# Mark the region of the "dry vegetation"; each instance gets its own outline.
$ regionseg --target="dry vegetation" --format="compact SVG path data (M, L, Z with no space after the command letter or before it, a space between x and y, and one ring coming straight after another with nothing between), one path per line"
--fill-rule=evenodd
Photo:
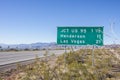
M74 52L70 52L62 55L58 57L57 57L54 55L51 56L51 58L42 59L36 58L34 63L26 66L23 66L19 65L16 71L12 75L7 78L7 80L120 80L120 62L114 55L114 53L111 53L109 50L105 49L95 49L94 52L94 66L92 66L92 50L88 49L81 49L81 50ZM45 56L47 55L46 53Z

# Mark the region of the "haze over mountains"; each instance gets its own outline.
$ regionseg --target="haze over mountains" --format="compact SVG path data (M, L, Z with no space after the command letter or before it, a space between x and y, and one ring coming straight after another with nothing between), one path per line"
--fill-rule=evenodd
M57 46L55 42L48 43L44 43L38 42L37 43L25 44L5 44L1 43L0 45L3 49L10 48L14 48L23 49L27 48L32 49L37 49L35 48L40 49L45 48L49 47L47 48L52 48Z

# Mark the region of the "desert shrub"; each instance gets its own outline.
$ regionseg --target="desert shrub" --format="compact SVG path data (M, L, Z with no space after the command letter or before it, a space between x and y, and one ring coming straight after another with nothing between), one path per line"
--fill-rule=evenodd
M81 49L81 50L74 52L72 52L66 53L60 56L58 56L56 62L53 63L56 65L49 64L49 59L46 59L42 60L38 58L36 58L34 63L29 65L28 65L22 69L22 73L23 71L25 76L19 80L105 80L109 78L115 78L115 73L111 72L112 66L113 63L114 65L114 61L118 60L114 57L113 58L113 54L109 54L109 51L102 50L102 52L101 53L100 49L95 49L94 54L94 58L95 64L96 65L92 66L92 50L88 49ZM47 57L47 53L46 51L45 57ZM116 75L120 75L119 73Z
M1 78L0 76L0 80L4 80Z

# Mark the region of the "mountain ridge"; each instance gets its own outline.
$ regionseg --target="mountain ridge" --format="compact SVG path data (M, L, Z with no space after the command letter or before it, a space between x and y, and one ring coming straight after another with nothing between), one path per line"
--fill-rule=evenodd
M21 49L30 48L34 48L32 49L37 48L43 48L52 46L56 46L56 43L55 42L45 43L39 42L35 42L37 43L25 44L8 44L0 43L0 46L3 48L17 48Z

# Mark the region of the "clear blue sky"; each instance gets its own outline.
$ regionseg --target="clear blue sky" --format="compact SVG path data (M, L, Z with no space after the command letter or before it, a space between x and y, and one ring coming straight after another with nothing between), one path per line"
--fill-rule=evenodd
M56 42L57 28L57 26L104 26L104 31L105 33L110 35L111 36L120 36L120 0L0 0L0 43L15 44L27 43L42 42ZM105 39L104 43L107 44L113 43L114 40L106 36L105 35L104 41ZM111 23L113 22L115 23L112 31L110 27L110 23ZM116 43L120 43L120 41L115 41ZM112 34L113 31L114 31L115 34Z

